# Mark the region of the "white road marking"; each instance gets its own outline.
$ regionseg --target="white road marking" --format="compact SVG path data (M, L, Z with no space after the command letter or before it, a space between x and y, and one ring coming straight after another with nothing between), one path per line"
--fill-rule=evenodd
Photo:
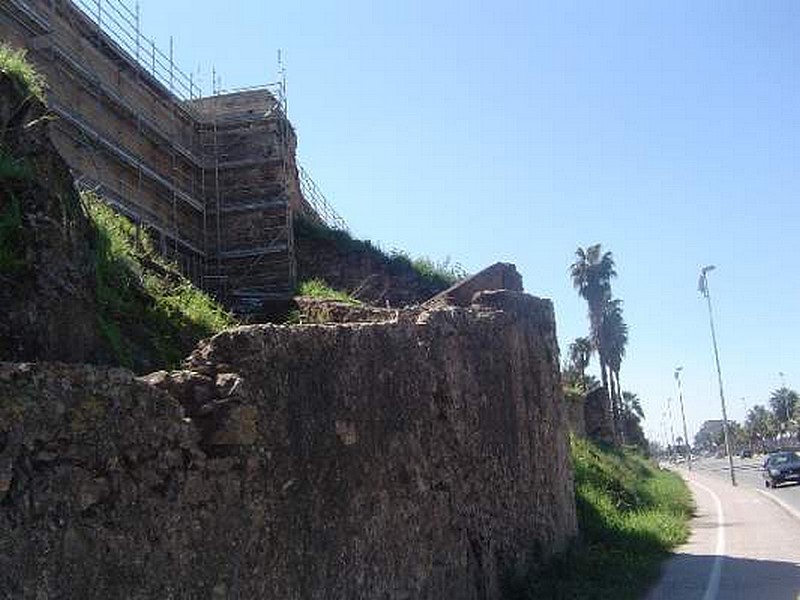
M723 557L725 552L725 531L723 526L724 516L721 502L718 496L708 487L692 479L692 483L696 485L708 493L714 501L717 513L717 540L715 552L715 557L707 585L702 600L715 600L718 593L720 583Z
M800 512L798 511L783 500L779 498L775 495L764 491L759 489L755 490L777 504L791 515L800 521Z

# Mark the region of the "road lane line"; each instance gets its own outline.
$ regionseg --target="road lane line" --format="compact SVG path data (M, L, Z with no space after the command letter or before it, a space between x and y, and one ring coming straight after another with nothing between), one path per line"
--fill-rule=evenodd
M779 498L775 495L767 492L763 490L757 489L756 491L768 498L777 504L792 516L800 521L800 512L798 511L783 500Z
M692 479L692 483L696 485L708 493L714 501L717 513L717 540L715 552L715 557L705 592L701 600L715 600L718 593L721 577L722 563L725 551L725 531L723 526L724 520L724 516L721 502L719 498L712 489Z

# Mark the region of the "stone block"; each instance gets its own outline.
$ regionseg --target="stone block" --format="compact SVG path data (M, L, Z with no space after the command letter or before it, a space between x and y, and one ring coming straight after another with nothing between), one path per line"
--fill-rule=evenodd
M522 292L523 288L522 278L513 264L498 262L455 284L424 303L422 307L429 308L446 305L453 306L469 306L477 293L492 290L506 290Z

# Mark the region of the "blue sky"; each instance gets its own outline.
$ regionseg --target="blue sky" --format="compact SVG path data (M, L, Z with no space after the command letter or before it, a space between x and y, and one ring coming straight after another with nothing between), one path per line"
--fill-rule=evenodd
M765 401L785 371L787 384L800 387L797 353L800 282L792 266L797 259L800 115L800 2L513 2L505 1L305 2L140 0L144 30L164 48L173 34L178 62L209 86L212 65L221 73L223 88L253 85L276 79L276 49L281 48L287 66L290 116L298 132L300 158L357 236L438 259L448 256L473 271L499 260L516 262L529 292L554 300L562 352L572 338L587 333L586 306L571 287L567 271L576 247L599 242L614 253L619 273L613 291L623 299L631 339L622 374L623 386L643 397L649 433L658 433L665 398L676 395L673 367L683 365L689 429L720 413L705 305L696 290L699 267L711 263L719 267L710 277L730 416L741 420L744 406Z

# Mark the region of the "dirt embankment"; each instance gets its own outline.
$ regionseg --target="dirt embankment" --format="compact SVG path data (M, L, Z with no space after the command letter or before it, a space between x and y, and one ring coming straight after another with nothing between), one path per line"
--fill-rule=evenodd
M77 362L99 360L102 344L96 321L93 233L91 224L84 211L67 166L52 146L48 130L51 118L44 106L17 81L0 72L0 241L0 360L68 360Z

